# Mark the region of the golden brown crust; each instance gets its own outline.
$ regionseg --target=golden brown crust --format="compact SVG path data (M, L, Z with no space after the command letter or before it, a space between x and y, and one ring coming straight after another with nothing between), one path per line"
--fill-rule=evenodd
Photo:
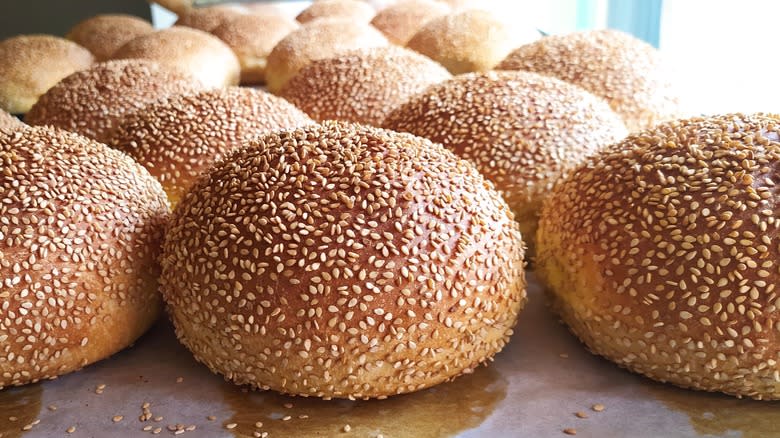
M148 59L176 69L200 81L202 85L210 87L220 87L239 84L240 65L236 56L228 46L216 37L205 32L185 27L174 26L169 28L135 38L120 48L114 55L114 59Z
M219 5L207 7L190 9L180 13L175 25L197 29L205 32L209 32L223 24L228 20L248 13L242 7L234 5Z
M441 84L432 86L392 112L384 122L384 127L425 137L442 144L460 156L473 162L484 176L494 182L515 213L525 240L532 249L541 202L558 178L591 154L625 136L627 132L621 121L603 101L576 87L558 80L527 72L489 72L458 76Z
M559 36L549 36L518 48L495 68L503 70L520 70L531 71L555 77L575 84L608 101L615 112L619 113L631 132L649 128L660 122L676 118L681 114L677 93L672 83L671 77L658 51L648 44L620 31L610 30L595 30Z
M368 24L356 23L352 21L332 19L321 19L307 24L293 32L278 43L268 57L266 69L266 80L269 91L277 92L302 68L314 60L328 58L349 50L364 48L387 46L387 41L380 32Z
M94 61L93 55L86 49L66 39L45 35L20 35L0 41L0 108L14 114L25 114L41 95L63 78L77 71L88 68Z
M31 125L52 125L105 143L109 140L111 132L125 117L160 99L198 89L201 85L192 78L154 62L145 60L116 60L97 64L88 69L72 74L53 87L41 97L25 116L25 121Z
M268 56L279 41L298 28L298 23L279 14L248 14L237 16L227 19L224 23L213 30L212 34L219 38L229 46L237 56L241 65L241 84L265 84L265 69Z
M633 371L680 386L761 399L780 399L779 355L780 305L777 288L780 284L780 185L780 116L737 114L671 122L629 137L580 166L555 188L544 204L538 236L537 272L549 289L559 313L575 333L595 352Z
M162 188L144 169L128 157L101 144L55 128L31 127L19 132L0 131L0 253L0 387L26 384L70 372L115 353L129 345L151 326L161 311L161 300L156 290L159 268L157 264L164 225L168 218L169 209Z
M303 69L284 86L279 95L296 105L316 121L341 120L379 126L392 109L403 103L412 96L432 85L451 78L450 74L439 64L415 52L395 46L381 48L363 49L343 53L335 57L314 61Z
M413 136L351 124L328 122L296 130L274 133L257 140L219 164L190 191L175 212L164 246L162 291L181 341L194 352L196 358L233 382L304 396L348 398L378 398L419 390L456 377L491 359L507 342L525 298L522 240L506 204L474 167L434 143Z
M532 29L526 29L525 35L521 35L520 31L487 11L472 9L431 20L424 26L409 40L407 47L429 57L443 65L453 74L460 74L470 72L482 72L490 70L510 53L513 49L538 37Z
M305 23L324 18L331 19L342 19L360 23L368 23L373 18L375 11L373 7L365 2L357 0L319 0L314 2L299 14L296 18L298 22Z
M216 161L246 141L272 130L297 127L314 122L302 112L282 99L262 91L248 88L229 87L224 89L211 90L181 95L147 106L144 110L129 117L114 131L110 145L127 153L150 171L162 184L171 202L174 206L201 174Z
M451 10L446 4L433 0L403 0L389 6L377 13L371 21L372 25L383 33L391 43L405 46L418 30L430 21L447 14Z
M19 119L12 115L0 109L0 129L16 129L26 126Z
M156 3L161 6L177 14L177 15L181 15L185 13L193 7L193 0L147 0L151 3Z
M155 30L151 23L138 17L120 14L113 14L109 15L99 15L86 19L79 23L70 30L66 38L77 43L89 50L95 57L97 61L104 61L110 59L114 52L127 42L139 36L151 33Z

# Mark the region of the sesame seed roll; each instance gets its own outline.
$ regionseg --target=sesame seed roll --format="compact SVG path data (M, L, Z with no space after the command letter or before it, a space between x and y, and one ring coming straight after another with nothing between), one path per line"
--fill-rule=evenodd
M328 122L299 129L273 133L256 140L218 164L187 194L175 212L164 246L162 290L180 340L208 367L233 382L295 395L329 398L380 398L423 389L468 373L489 360L506 345L525 300L523 244L512 215L501 197L473 166L430 141L406 134L338 122Z
M314 61L305 67L283 87L279 94L318 121L331 120L342 120L379 126L390 111L415 94L424 90L429 86L452 78L445 68L430 59L410 50L394 46L355 50L330 58Z
M116 60L96 64L90 68L70 75L46 92L25 116L25 121L32 125L52 125L103 142L107 142L113 129L128 115L140 110L149 104L163 98L201 88L200 84L190 77L152 61L144 60Z
M371 20L371 24L382 32L392 44L405 46L418 30L427 23L450 12L450 8L444 3L434 0L402 0L383 9Z
M369 23L375 14L374 8L369 4L363 1L357 0L316 0L296 17L297 21L304 23L324 18L334 18L348 20L363 23Z
M556 187L544 204L538 235L536 270L550 292L556 309L571 329L591 350L632 371L679 386L759 399L780 399L780 344L777 337L780 330L780 202L780 115L729 115L674 121L631 136L581 165Z
M125 155L96 142L56 128L30 127L16 132L0 130L0 234L0 387L26 384L68 373L109 356L128 346L150 327L161 312L161 300L157 290L158 260L164 224L168 221L169 208L162 187L142 167Z
M495 68L502 70L524 70L552 76L575 84L608 101L613 110L621 116L630 131L637 131L651 127L660 122L676 118L680 115L680 107L672 76L658 51L650 45L625 33L614 30L595 30L556 36L548 36L516 49Z
M274 48L267 59L266 72L266 81L269 91L276 93L302 68L314 60L328 58L349 50L364 48L379 47L387 46L388 42L382 34L370 25L343 19L321 19L307 23L281 40Z
M39 97L63 78L75 72L90 67L94 61L93 55L86 49L77 44L62 38L45 35L19 35L0 41L0 109L15 114L25 114Z
M541 202L559 177L581 162L584 158L626 135L626 130L618 116L613 113L606 103L575 86L558 80L527 72L489 72L462 75L430 87L393 111L383 123L384 127L425 137L442 144L460 156L473 162L486 178L494 182L515 213L526 242L532 251Z
M154 32L152 24L145 20L135 16L119 14L93 16L80 22L69 31L66 38L77 43L89 50L95 57L97 61L104 61L110 59L114 52L127 42L139 36Z
M202 31L186 27L176 26L135 38L124 45L113 54L113 59L141 59L152 60L191 76L205 87L220 87L239 84L240 74L240 65L237 57L227 45L214 36Z
M179 18L174 25L188 27L206 32L210 32L226 22L230 19L248 13L242 6L236 5L217 5L215 6L189 9L180 13Z
M125 119L112 134L110 145L128 154L144 166L160 181L174 206L199 176L217 160L241 145L245 141L275 129L292 128L314 122L302 112L284 100L263 91L249 88L230 87L174 96L150 105Z

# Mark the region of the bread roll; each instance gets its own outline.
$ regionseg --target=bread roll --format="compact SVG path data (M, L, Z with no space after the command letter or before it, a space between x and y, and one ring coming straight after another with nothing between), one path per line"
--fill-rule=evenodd
M42 94L66 76L89 67L94 61L93 55L86 49L70 41L58 37L43 35L20 35L0 41L0 108L13 114L25 114Z
M315 61L305 67L285 85L279 94L318 121L331 120L341 120L380 126L390 111L430 85L449 79L451 75L442 66L427 58L409 50L393 46L379 48L363 49L346 52L335 57Z
M236 56L230 48L217 38L207 33L194 29L176 26L133 39L118 50L114 55L114 59L145 59L155 61L189 75L199 81L203 86L212 87L220 87L239 84L240 65Z
M152 61L135 60L117 60L96 64L90 68L73 74L67 77L44 94L25 116L25 121L31 125L52 125L105 143L109 140L113 129L128 115L143 109L148 104L167 97L199 89L201 85L192 78Z
M387 46L387 41L381 33L369 25L346 20L322 19L306 24L280 41L268 57L266 69L266 81L269 91L277 92L302 68L314 60L328 58L348 50L366 48Z
M229 46L237 56L241 65L241 83L249 85L265 83L265 71L268 56L279 41L298 28L298 23L279 14L246 14L227 19L224 23L213 30L212 34L219 38Z
M556 309L572 330L591 350L632 371L679 386L765 400L780 399L778 320L780 273L780 205L777 201L780 172L780 116L734 114L670 122L631 136L583 164L558 185L544 204L538 235L537 272L549 290Z
M22 385L68 373L114 354L132 343L152 325L162 310L157 287L159 248L169 209L162 187L144 169L128 157L101 144L55 128L30 127L16 132L0 131L0 244L0 387Z
M495 68L505 70L524 70L552 76L575 84L608 101L613 110L622 117L631 132L648 128L660 122L680 117L680 108L678 94L673 83L672 75L657 50L648 44L627 34L614 30L596 30L557 36L549 36L515 50Z
M140 18L128 15L116 14L109 15L98 15L82 21L72 28L68 33L66 38L77 43L89 50L95 57L97 61L104 61L109 59L122 45L139 36L148 34L154 31L152 24Z
M385 8L375 15L371 21L372 25L382 32L390 42L404 47L418 30L433 19L443 16L450 12L450 8L444 3L433 0L402 0Z
M231 87L180 95L151 105L125 120L115 131L109 144L127 153L150 171L152 175L159 179L174 206L201 174L215 162L248 140L276 129L292 128L313 122L302 112L282 99L262 91L246 88Z
M625 136L627 131L618 116L613 113L605 102L568 83L528 72L490 72L462 75L427 89L393 111L384 122L385 127L401 132L409 132L440 143L460 156L473 162L486 178L494 182L515 213L526 241L532 251L541 202L551 189L557 179L590 155Z
M179 338L197 359L232 382L290 394L328 398L379 398L420 390L470 372L490 359L506 345L525 299L522 239L505 203L474 167L435 144L417 137L357 125L329 122L296 130L273 133L255 141L215 166L184 198L174 214L164 245L162 290Z
M314 2L296 17L299 22L304 23L323 18L350 20L357 23L368 23L373 18L375 11L373 7L365 2L357 0L320 0Z
M238 16L247 14L248 11L237 5L218 5L214 6L198 8L193 8L181 13L175 25L197 29L206 32L210 32L224 23L228 20Z

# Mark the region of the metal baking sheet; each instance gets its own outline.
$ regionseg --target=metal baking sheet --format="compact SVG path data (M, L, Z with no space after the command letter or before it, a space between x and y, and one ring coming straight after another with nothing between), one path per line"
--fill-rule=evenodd
M475 373L425 391L378 401L328 401L288 397L269 392L256 392L233 386L194 361L188 351L178 344L169 323L161 322L134 346L109 359L53 381L0 392L0 438L69 436L76 437L150 437L158 427L160 436L207 437L251 437L267 432L269 437L480 437L565 437L564 428L584 437L733 437L762 438L780 436L780 403L736 399L726 396L689 391L656 383L625 371L589 353L546 308L543 294L531 273L529 289L530 301L521 316L512 341L490 366L478 369ZM140 421L143 404L149 403L150 420ZM591 409L596 403L605 406L600 413ZM588 418L577 418L576 412L584 413Z

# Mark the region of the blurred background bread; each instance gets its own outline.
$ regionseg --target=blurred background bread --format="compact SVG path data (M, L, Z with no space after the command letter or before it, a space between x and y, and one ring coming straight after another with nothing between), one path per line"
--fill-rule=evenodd
M66 38L88 49L95 57L97 61L109 60L116 50L129 41L139 36L151 33L155 30L151 23L143 19L129 15L117 14L108 14L106 15L98 15L81 21L68 32Z

